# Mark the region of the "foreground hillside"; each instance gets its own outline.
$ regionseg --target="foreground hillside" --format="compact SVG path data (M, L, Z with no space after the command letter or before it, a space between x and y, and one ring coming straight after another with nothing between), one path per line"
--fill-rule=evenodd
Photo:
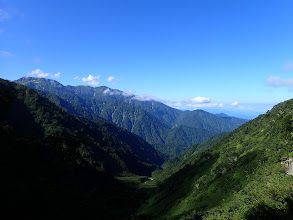
M189 158L185 160L180 170L174 173L165 171L161 174L165 179L157 188L154 194L140 209L141 216L154 219L270 219L293 219L293 213L293 108L293 100L289 100L276 106L270 111L243 125L217 142L212 144L207 150L192 154Z
M201 110L191 111L181 111L174 109L154 100L146 101L141 101L136 97L123 92L105 87L73 86L64 86L56 81L47 79L27 77L14 81L37 90L47 97L52 101L70 113L82 116L92 120L101 118L114 123L141 137L162 152L170 156L174 156L184 151L193 144L202 142L217 133L231 131L247 121L246 120L230 117L220 117Z
M84 118L68 114L47 99L28 87L0 79L0 167L1 175L0 192L3 202L0 209L0 217L34 219L129 219L132 213L137 207L144 193L117 180L127 178L138 178L137 175L149 175L163 163L164 159L152 146L139 137L110 123L99 120L93 122ZM119 176L118 179L113 176Z

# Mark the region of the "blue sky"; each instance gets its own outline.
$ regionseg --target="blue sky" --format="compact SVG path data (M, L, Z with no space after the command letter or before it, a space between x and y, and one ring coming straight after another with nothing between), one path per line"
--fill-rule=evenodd
M242 117L251 118L266 111L279 102L292 98L293 91L293 1L285 0L170 0L87 0L80 1L29 0L0 0L0 78L15 80L24 76L48 77L57 80L65 85L86 85L99 86L104 85L138 95L142 98L153 98L180 109L204 109L211 112L223 112Z

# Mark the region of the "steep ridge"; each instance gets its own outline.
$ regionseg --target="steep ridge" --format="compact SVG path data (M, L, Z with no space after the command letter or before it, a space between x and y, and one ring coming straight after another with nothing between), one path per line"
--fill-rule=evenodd
M0 99L1 106L0 113L0 119L4 126L11 126L19 137L30 135L49 139L53 141L57 138L60 142L56 143L60 151L68 151L69 155L73 153L78 155L76 159L77 162L93 168L100 171L105 171L114 175L134 174L141 175L149 175L155 169L162 164L164 160L160 153L155 150L152 146L139 137L130 133L129 132L110 123L100 120L93 122L84 118L68 114L47 99L28 87L1 80L0 85L1 94Z
M168 177L159 184L154 194L140 209L141 216L157 219L277 219L293 219L293 177L290 171L293 158L293 99L279 104L270 111L243 125L210 146L207 150L194 153L181 164L178 172L168 174L168 169L160 175Z
M65 86L53 80L40 78L24 77L14 82L25 85L42 92L42 94L52 99L53 95L58 96L59 100L58 102L55 96L55 103L60 105L63 109L67 109L70 113L77 114L92 120L101 117L122 127L133 133L138 135L161 151L170 156L174 156L185 150L194 143L198 143L217 133L231 131L246 121L246 120L234 118L222 118L212 114L202 111L188 111L184 112L174 109L163 104L152 100L148 101L139 101L135 96L127 94L118 90L111 89L103 86L94 88L89 86ZM66 103L72 104L70 109L66 106L62 106Z

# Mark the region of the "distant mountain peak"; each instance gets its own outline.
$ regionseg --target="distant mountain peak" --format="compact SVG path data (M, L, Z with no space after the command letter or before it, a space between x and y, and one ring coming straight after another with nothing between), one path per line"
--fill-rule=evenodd
M14 81L17 83L23 84L24 81L26 83L24 84L35 83L44 83L48 84L53 87L63 87L65 86L58 82L58 81L46 78L29 77L27 76L28 77L23 77L18 80Z

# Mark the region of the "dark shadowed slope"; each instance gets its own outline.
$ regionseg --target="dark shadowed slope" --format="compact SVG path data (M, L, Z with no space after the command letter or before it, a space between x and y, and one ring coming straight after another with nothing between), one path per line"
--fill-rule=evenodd
M97 170L103 170L115 175L120 175L130 173L141 175L148 175L157 167L162 164L163 160L162 156L149 144L139 137L130 133L125 130L107 122L100 120L95 123L84 118L71 115L60 109L46 98L41 96L33 90L27 87L6 81L0 80L1 98L1 110L0 120L4 123L6 123L14 128L17 135L23 136L28 135L36 135L40 137L51 138L64 138L63 143L60 143L60 150L77 152L79 156L76 159L79 163L86 164ZM77 142L71 147L71 142Z
M8 81L0 80L0 169L1 173L0 192L2 201L0 209L0 218L19 219L129 219L133 211L137 208L140 198L140 192L134 191L114 178L111 174L124 175L143 174L147 175L161 164L163 160L157 152L148 144L140 138L110 124L99 120L96 124L80 117L70 115L31 89Z

